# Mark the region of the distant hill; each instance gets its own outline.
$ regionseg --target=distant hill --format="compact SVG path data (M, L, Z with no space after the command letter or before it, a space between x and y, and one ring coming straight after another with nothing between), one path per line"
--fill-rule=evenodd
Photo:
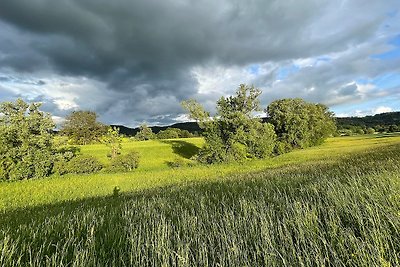
M379 125L381 126L400 125L400 112L387 112L389 113L385 113L377 114L372 116L358 117L349 117L337 118L338 127L339 126L344 126L349 125L354 126L358 126L375 127Z
M336 118L337 122L338 128L345 128L348 126L356 126L376 128L377 126L381 126L400 125L400 112L391 112L378 114L372 116L358 117L346 117ZM164 130L170 127L173 128L178 128L182 130L187 130L192 133L197 132L202 132L196 122L186 122L182 123L178 123L167 126L152 126L150 127L154 133L158 133L159 131ZM134 136L139 130L139 128L130 128L125 126L119 125L111 125L120 129L120 133L129 136ZM268 122L268 118L261 118L264 122Z
M157 134L159 132L168 128L177 128L182 130L186 130L192 133L196 132L200 133L202 131L196 122L186 122L182 123L178 123L167 126L150 126L153 132ZM120 129L120 133L125 135L128 136L134 136L139 130L139 128L130 128L125 126L119 125L112 125L110 126L116 127Z

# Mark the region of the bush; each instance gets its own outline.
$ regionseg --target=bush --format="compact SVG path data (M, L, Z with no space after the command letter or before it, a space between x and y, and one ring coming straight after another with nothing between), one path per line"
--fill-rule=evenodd
M71 146L65 146L67 147L62 147L58 149L55 155L55 159L53 167L53 173L55 173L61 175L67 174L69 172L69 168L68 164L70 160L71 160L80 152L80 148L79 147Z
M157 136L158 139L175 139L180 137L179 135L180 131L179 129L173 128L168 128L165 130L163 130L158 133Z
M294 149L293 148L293 147L285 141L280 140L280 141L277 142L274 149L275 154L278 155L284 154L289 152Z
M110 171L116 172L121 171L123 172L128 171L132 171L138 167L139 161L139 154L136 152L132 151L127 154L123 155L120 155L114 158L111 162L110 167Z
M374 134L375 133L375 129L373 128L368 128L367 130L367 134Z
M87 174L94 173L100 171L103 167L103 166L95 157L91 156L79 156L77 157L73 157L70 161L66 158L62 158L55 162L54 167L54 172L60 175L69 174L67 173L80 174Z

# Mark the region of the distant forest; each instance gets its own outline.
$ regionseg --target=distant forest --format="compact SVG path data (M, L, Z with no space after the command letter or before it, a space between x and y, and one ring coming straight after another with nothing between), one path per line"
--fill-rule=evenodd
M336 118L337 123L338 133L343 135L358 134L378 132L396 132L400 131L400 112L391 112L378 114L372 116L358 117L346 117ZM175 128L188 131L194 134L201 133L202 131L196 122L187 122L183 123L178 123L168 126L154 126L150 127L155 134L168 128ZM112 125L120 129L120 133L129 136L134 136L138 131L139 133L139 128L131 128L119 125ZM269 122L268 118L263 118L263 122Z

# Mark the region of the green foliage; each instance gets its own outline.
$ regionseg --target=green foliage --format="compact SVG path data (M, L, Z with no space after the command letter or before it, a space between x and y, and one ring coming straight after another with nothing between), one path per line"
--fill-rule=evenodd
M195 135L191 134L188 130L182 130L178 128L175 128L169 127L165 130L162 130L157 133L156 135L157 139L167 139L186 138L190 138L194 136Z
M155 134L153 133L151 128L149 128L146 124L142 124L140 127L140 128L139 132L135 135L135 139L139 140L140 141L150 140L155 138Z
M321 144L326 138L334 134L336 130L335 120L332 112L330 112L326 106L319 104L308 103L301 99L297 98L298 99L283 99L272 102L267 108L267 112L269 116L270 122L274 125L276 133L278 137L278 141L285 144L278 144L279 150L289 147L294 148L303 148Z
M88 174L95 173L101 170L103 166L98 160L98 159L92 156L86 155L80 155L76 156L60 158L54 165L54 172L60 175L69 174Z
M139 154L134 151L129 152L129 153L115 157L111 162L110 167L110 171L115 172L126 172L135 170L139 165Z
M339 131L341 135L346 136L351 136L353 135L353 131L349 129L344 129Z
M70 115L66 117L66 120L61 129L61 133L69 137L72 143L82 145L98 142L103 135L107 132L107 127L97 121L97 113L90 111L73 111Z
M192 119L196 120L201 129L203 129L207 128L207 125L210 121L211 120L209 112L205 111L201 104L196 101L192 99L184 101L183 100L181 104L184 109L188 111L189 115L189 118Z
M273 125L268 123L260 124L262 123L256 123L253 128L249 129L249 134L245 136L248 138L245 140L248 148L247 155L248 157L257 158L265 158L271 156L275 146L276 140L276 136Z
M101 138L101 142L110 148L110 152L106 155L110 158L113 159L117 157L117 156L121 154L122 144L122 138L119 134L119 129L117 128L109 127L106 134Z
M210 163L237 161L241 161L247 158L264 158L272 154L275 140L275 134L272 126L268 124L263 125L259 118L253 118L253 113L260 110L258 98L262 91L251 86L242 85L237 89L236 96L231 96L226 98L222 97L217 103L217 113L215 117L211 118L201 105L193 100L185 101L181 104L189 113L190 118L195 119L204 130L205 142L205 146L199 153L198 158L201 162Z
M374 128L367 128L366 133L369 134L374 134L375 132Z
M19 99L14 102L4 102L0 104L0 180L17 180L44 177L51 173L53 162L52 130L54 129L54 124L49 114L39 111L40 104L36 103L29 104Z
M157 138L160 139L170 139L179 138L180 136L180 129L174 128L168 128L165 130L163 130L157 133Z
M400 130L400 126L398 125L393 124L389 126L388 132L399 132Z
M71 146L65 146L57 149L55 156L55 159L53 169L53 173L60 175L63 175L69 173L69 161L76 157L79 152L80 152L80 148L79 147Z

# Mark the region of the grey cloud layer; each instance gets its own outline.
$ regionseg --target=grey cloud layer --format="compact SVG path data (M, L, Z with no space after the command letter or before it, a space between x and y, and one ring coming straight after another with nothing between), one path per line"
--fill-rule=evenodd
M205 67L212 64L224 67L243 67L255 63L274 62L278 64L300 58L316 57L331 53L344 51L354 46L370 41L383 25L396 1L323 1L319 0L299 1L262 0L242 1L236 0L214 1L210 0L198 1L168 0L164 1L148 0L117 0L113 1L97 0L56 1L52 0L1 0L0 5L0 32L4 38L0 39L0 71L30 73L34 78L39 72L41 77L48 75L83 77L102 83L109 98L101 98L93 107L109 122L117 120L124 123L158 118L162 115L180 113L179 101L189 97L198 97L198 81L193 76L191 71L195 66ZM303 76L285 85L305 85L312 83L324 87L324 81L309 81ZM268 90L272 77L257 77L253 82ZM93 97L82 92L80 106L85 109L86 99ZM343 93L353 94L348 87ZM322 99L316 94L316 100Z

